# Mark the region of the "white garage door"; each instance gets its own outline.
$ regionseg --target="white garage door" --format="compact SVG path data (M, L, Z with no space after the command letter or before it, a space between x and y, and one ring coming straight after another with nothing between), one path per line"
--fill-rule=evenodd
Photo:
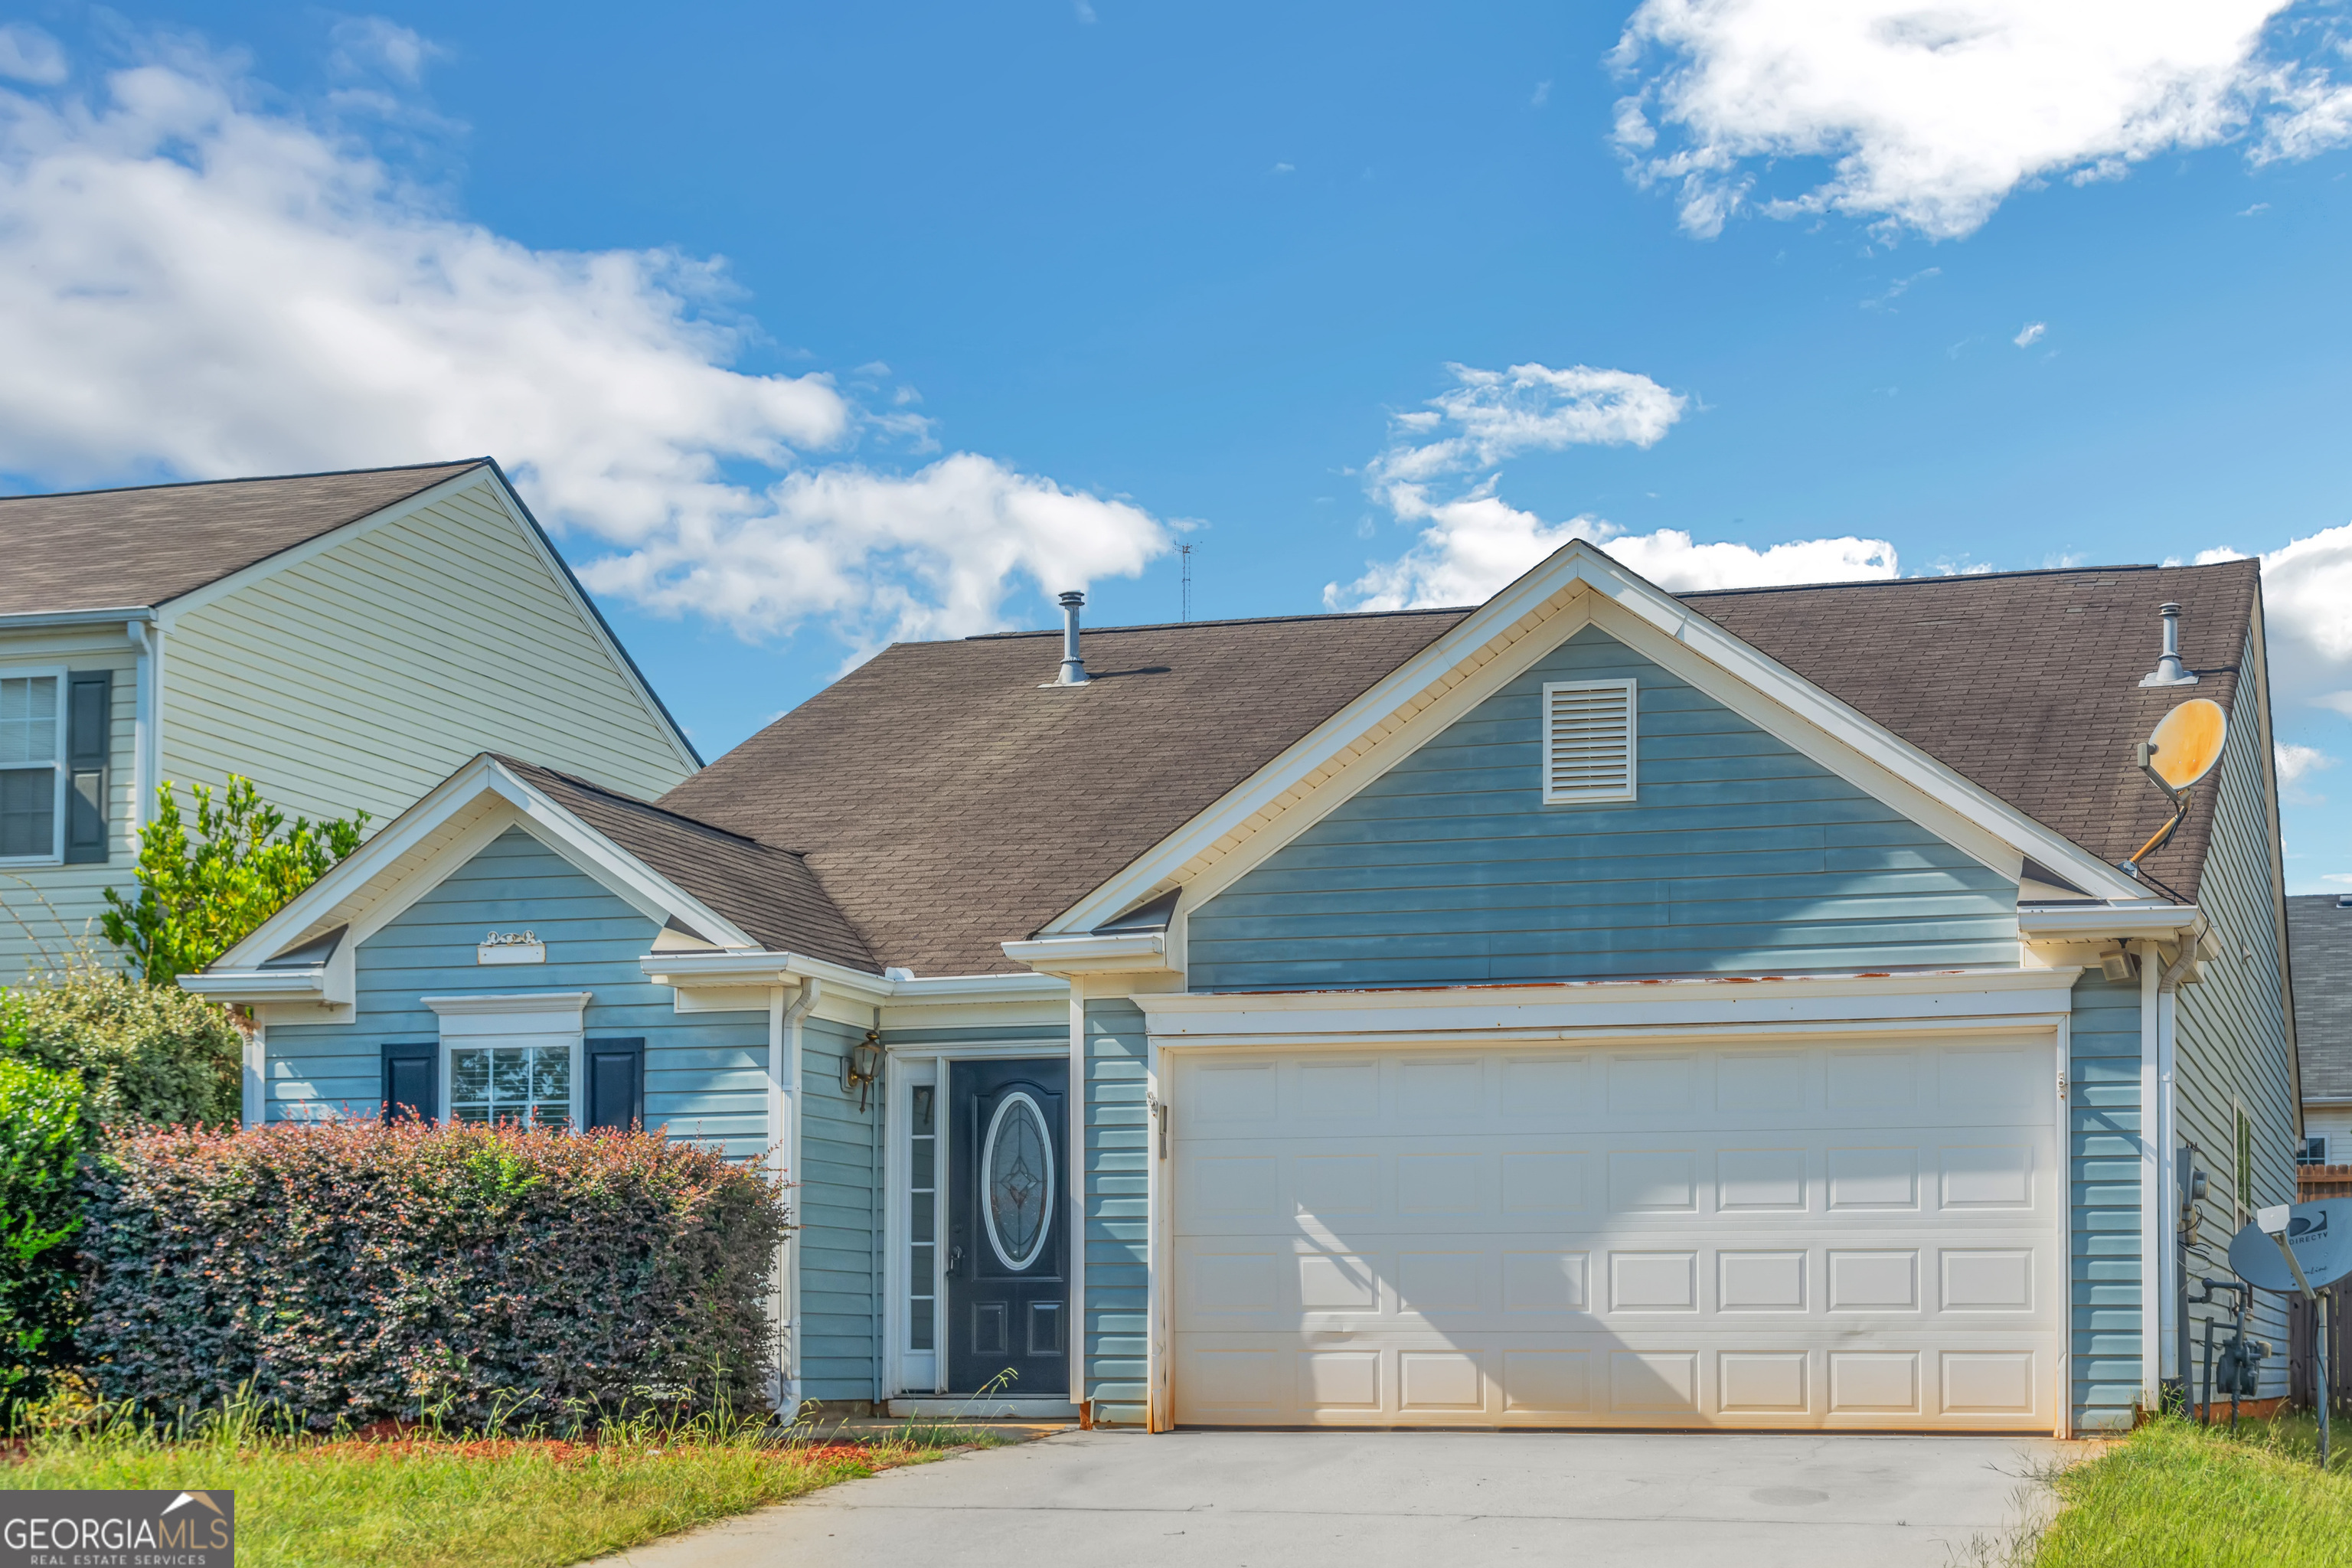
M2054 1047L2013 1038L1780 1047L1172 1054L1173 1402L1179 1422L1207 1425L1466 1425L2048 1429L2056 1406L2063 1268Z

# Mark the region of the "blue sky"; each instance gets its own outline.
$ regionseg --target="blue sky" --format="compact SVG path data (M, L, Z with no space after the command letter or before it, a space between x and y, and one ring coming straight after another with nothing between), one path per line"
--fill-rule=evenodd
M1571 7L1064 4L1011 6L625 8L0 5L0 313L20 350L0 372L0 473L17 489L495 454L508 463L704 752L719 753L883 640L1046 623L1050 591L1084 581L1097 621L1174 619L1182 541L1201 618L1475 597L1574 531L1671 586L2265 553L2296 888L2351 886L2352 614L2351 316L2352 91L2340 9L2223 0L2185 5L1871 5L1828 30L1787 0Z

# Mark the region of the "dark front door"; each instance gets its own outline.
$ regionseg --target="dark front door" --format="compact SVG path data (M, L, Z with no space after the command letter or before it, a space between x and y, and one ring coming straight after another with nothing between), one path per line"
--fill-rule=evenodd
M948 1381L950 1391L967 1394L992 1388L1003 1398L1065 1398L1068 1392L1070 1205L1066 1168L1067 1062L1052 1058L950 1063L950 1142Z

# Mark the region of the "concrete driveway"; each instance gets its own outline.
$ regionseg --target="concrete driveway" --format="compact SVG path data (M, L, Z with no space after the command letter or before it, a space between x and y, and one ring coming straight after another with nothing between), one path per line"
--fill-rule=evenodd
M2020 1518L2021 1472L2060 1453L2061 1444L2025 1438L1622 1434L1194 1432L1159 1436L1075 1432L860 1479L613 1559L640 1568L869 1568L877 1563L940 1563L964 1568L1041 1568L1067 1563L1285 1568L1572 1562L1580 1565L1696 1563L1710 1568L1875 1568L1972 1563L1971 1538L1994 1535Z

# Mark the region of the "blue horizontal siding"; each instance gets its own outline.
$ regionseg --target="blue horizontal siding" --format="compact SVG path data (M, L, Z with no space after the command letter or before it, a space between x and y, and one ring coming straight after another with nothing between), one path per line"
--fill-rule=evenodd
M437 1040L439 1019L419 998L474 992L588 991L593 994L583 1019L588 1037L641 1037L646 1040L646 1121L677 1135L715 1142L735 1158L756 1158L766 1143L764 1086L769 1027L764 1011L678 1016L670 989L649 983L637 966L659 925L520 827L509 829L359 947L354 956L356 1005L351 1024L272 1025L268 1031L268 1116L272 1121L321 1114L374 1116L381 1109L381 1047L384 1043ZM477 943L491 930L532 930L547 945L543 965L484 967L477 963Z
M1084 1363L1082 1397L1097 1402L1097 1418L1111 1424L1141 1424L1148 1396L1148 1194L1150 1148L1145 1017L1129 1000L1087 1001L1085 1011L1086 1144Z
M1696 973L1824 972L2014 964L2017 955L2013 884L1596 628L1586 627L1189 917L1190 984L1206 991L1527 981ZM1639 683L1639 800L1572 809L1540 805L1539 692L1546 680L1626 678Z
M2072 1321L2069 1324L2073 1415L2077 1431L2128 1428L2141 1400L2140 1080L2141 1053L2139 982L2109 982L2092 970L2074 988L2070 1039L2067 1172L2071 1199L2070 1257Z
M802 1025L800 1130L801 1157L793 1196L803 1226L798 1237L802 1393L805 1398L869 1400L884 1395L878 1384L881 1349L881 1085L875 1086L864 1109L842 1089L841 1058L865 1034L849 1026L812 1018Z

